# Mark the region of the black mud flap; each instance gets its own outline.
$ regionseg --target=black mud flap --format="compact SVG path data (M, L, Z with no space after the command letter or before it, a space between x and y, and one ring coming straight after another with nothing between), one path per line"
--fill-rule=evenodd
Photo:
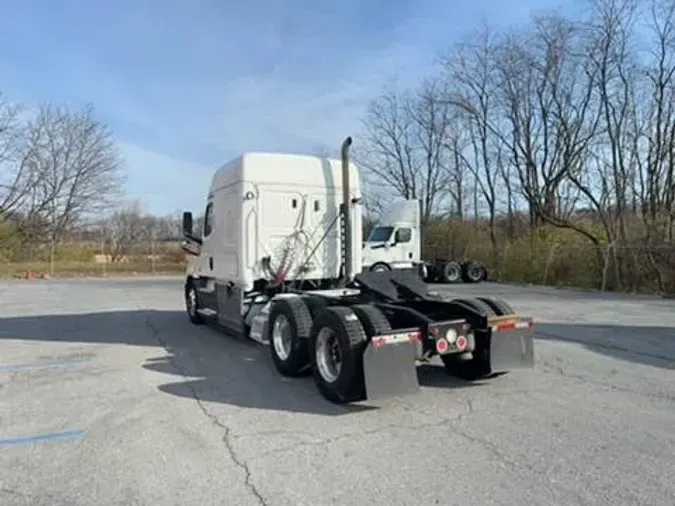
M534 331L531 329L498 331L492 333L490 348L490 365L492 373L504 372L516 369L530 369L534 367Z
M377 400L413 394L420 391L415 361L416 351L415 341L417 333L404 331L375 336L367 346L363 356L363 365L367 400Z

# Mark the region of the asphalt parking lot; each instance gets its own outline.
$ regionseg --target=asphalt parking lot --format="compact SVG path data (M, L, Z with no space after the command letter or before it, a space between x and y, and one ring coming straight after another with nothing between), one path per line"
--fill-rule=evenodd
M268 350L209 329L191 326L184 314L180 279L157 279L0 282L0 505L32 505L237 505L505 505L675 505L675 300L487 284L434 288L445 293L495 293L504 297L517 311L537 318L536 369L511 373L474 385L447 377L439 366L420 367L421 393L372 406L337 407L321 399L310 379L284 380L271 367Z

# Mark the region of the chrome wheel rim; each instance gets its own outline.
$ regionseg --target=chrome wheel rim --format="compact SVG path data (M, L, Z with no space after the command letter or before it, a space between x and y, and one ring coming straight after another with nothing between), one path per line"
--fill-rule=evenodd
M283 361L287 360L291 353L292 341L291 328L288 319L283 314L279 314L276 318L273 324L272 335L273 346L278 357Z
M324 380L328 383L333 383L338 379L341 369L342 363L342 359L336 333L328 327L324 327L319 331L316 341L316 346L315 359L319 373Z
M193 316L196 314L197 301L197 297L196 292L194 288L191 288L188 292L187 300L188 310L189 314Z

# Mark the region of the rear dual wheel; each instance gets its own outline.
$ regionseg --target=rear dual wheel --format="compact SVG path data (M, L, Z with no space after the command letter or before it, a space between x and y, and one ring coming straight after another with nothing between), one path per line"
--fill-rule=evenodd
M312 370L315 382L320 393L329 401L340 404L359 401L365 399L365 387L363 371L363 353L367 344L367 337L364 329L358 317L350 308L341 306L327 307L318 314L314 322L309 340L309 353L312 358Z
M484 280L485 276L485 269L479 262L470 261L463 264L461 271L461 276L464 281L468 283L479 283Z
M462 281L462 268L460 264L456 262L452 261L444 264L441 268L441 281L445 283L458 283Z
M307 342L312 326L312 317L309 309L301 297L292 297L275 300L271 307L268 322L268 340L272 359L276 368L281 375L288 377L300 376L309 372L309 363Z
M335 403L355 402L364 399L365 393L362 359L363 351L367 343L365 331L358 318L352 310L346 307L315 307L315 316L313 320L310 310L301 297L275 300L270 312L268 333L271 355L276 368L283 376L296 377L311 370L318 389L325 398Z
M339 404L362 401L366 396L363 363L363 354L369 339L374 335L390 331L391 327L385 315L375 307L370 305L338 306L327 307L318 300L292 297L275 301L270 311L268 333L271 355L276 368L282 376L297 377L311 370L317 388L327 400Z
M476 349L471 354L451 355L442 355L441 358L447 372L452 375L470 381L476 380L490 376L492 372L489 355L490 351L486 343L480 339L480 336L476 335ZM460 299L456 300L465 304L478 313L488 317L508 315L515 312L508 303L501 298L492 296L493 297L483 297Z
M339 404L362 401L366 398L366 392L363 365L363 355L370 338L376 335L391 331L391 326L385 315L375 306L360 304L348 307L336 306L327 308L318 314L314 323L309 342L309 352L313 359L313 376L318 389L327 400Z

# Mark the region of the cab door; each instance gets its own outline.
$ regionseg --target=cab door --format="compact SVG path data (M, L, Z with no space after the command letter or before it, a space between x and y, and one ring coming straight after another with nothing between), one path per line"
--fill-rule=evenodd
M199 281L198 288L199 303L202 308L210 311L215 311L216 304L215 295L215 280L213 271L214 225L214 204L212 200L209 200L206 205L203 222L202 231L202 243L197 264L197 273Z
M414 247L415 245L415 229L408 227L398 227L395 232L394 237L394 246L390 250L390 254L399 262L413 262L415 255Z

